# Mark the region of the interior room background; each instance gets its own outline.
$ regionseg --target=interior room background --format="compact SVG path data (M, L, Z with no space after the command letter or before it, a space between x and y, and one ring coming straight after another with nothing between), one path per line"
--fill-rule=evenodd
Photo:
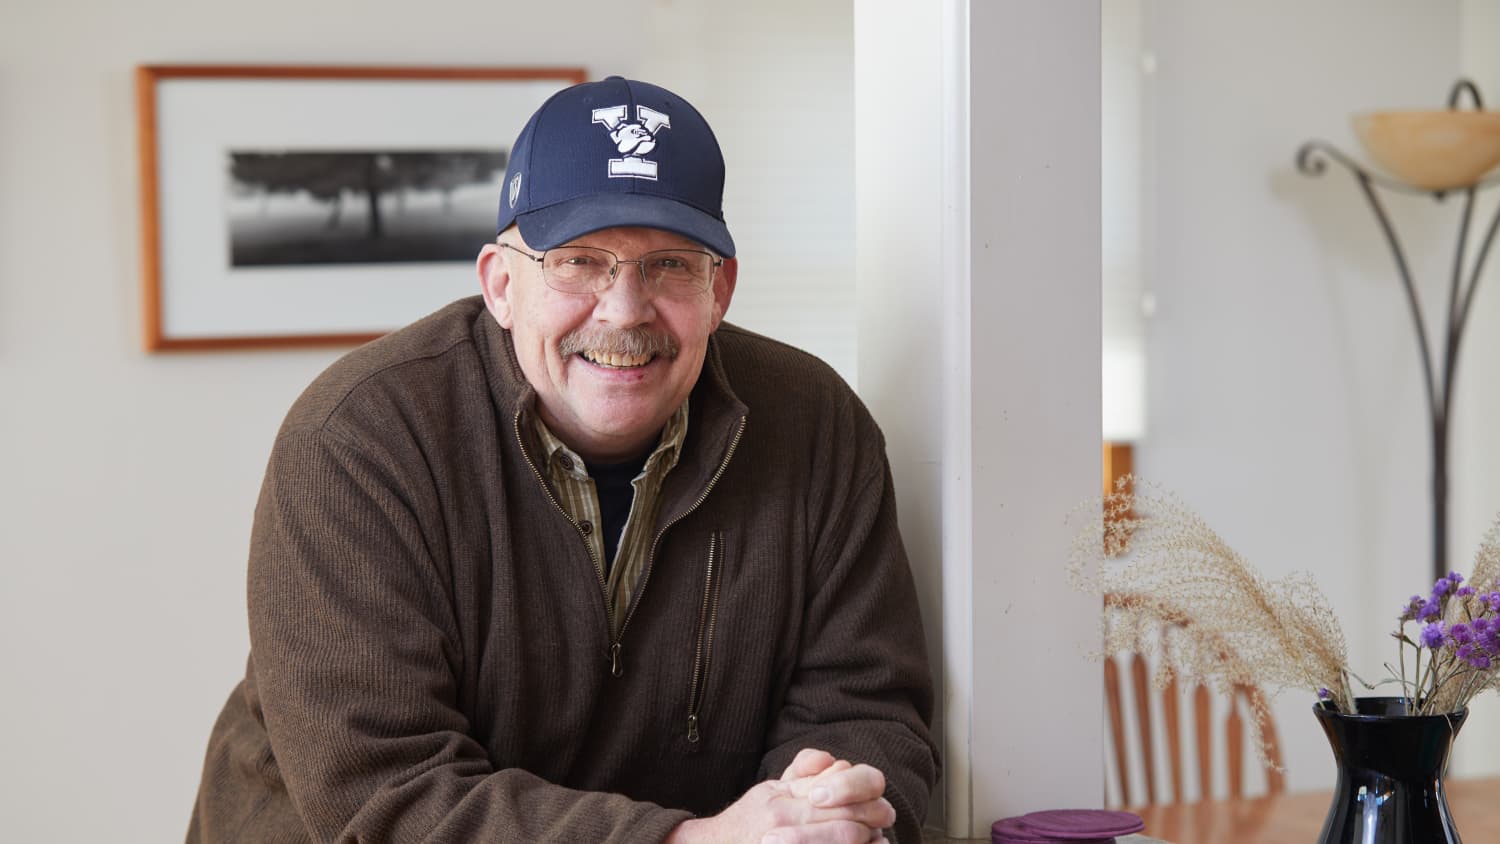
M860 335L854 307L880 309L856 278L854 3L637 0L526 4L269 1L259 4L59 0L8 4L0 15L0 560L0 663L6 679L0 710L7 764L0 778L0 813L15 840L175 840L185 829L210 724L244 667L244 556L260 474L284 409L341 350L148 355L140 351L138 183L131 69L138 63L557 65L660 81L688 97L713 120L730 167L726 210L743 258L731 320L814 351L856 384L878 380L859 351L883 337ZM1466 74L1500 98L1500 63L1491 56L1500 16L1483 0L1270 2L1103 0L1106 21L1128 21L1124 67L1140 70L1139 52L1151 54L1155 69L1122 89L1105 84L1105 107L1136 108L1137 124L1106 144L1106 274L1127 311L1148 292L1156 312L1135 324L1146 377L1137 469L1188 499L1237 548L1270 574L1312 570L1341 611L1356 665L1377 666L1396 607L1427 578L1427 455L1414 342L1383 240L1342 173L1310 181L1291 168L1296 145L1314 136L1353 148L1346 116L1369 107L1438 105L1454 78ZM1454 469L1454 563L1462 567L1500 503L1500 452L1487 433L1500 410L1500 293L1482 283L1459 381ZM936 506L914 482L903 489L903 523L922 590L937 671L942 671ZM1334 771L1305 699L1292 693L1277 705L1292 789L1328 786ZM1441 279L1455 208L1414 200L1393 207L1422 279ZM1500 725L1493 713L1471 719L1456 763L1460 772L1495 771ZM903 133L919 132L894 101L885 145L899 161ZM976 559L974 565L1060 566L1058 559ZM1045 360L1001 360L995 368L1045 366ZM983 101L986 80L969 80L971 97ZM1119 185L1139 162L1134 194ZM1001 702L972 717L1005 718ZM891 442L897 467L910 444Z
M1500 97L1500 64L1489 46L1500 33L1500 9L1488 2L1258 3L1104 0L1104 172L1105 396L1129 374L1132 353L1144 373L1135 470L1181 495L1235 549L1270 577L1310 570L1330 596L1347 635L1352 668L1373 680L1395 656L1389 636L1402 603L1431 581L1430 448L1418 347L1389 248L1352 177L1337 167L1313 179L1295 170L1293 157L1300 143L1318 137L1363 158L1348 118L1356 112L1393 108L1442 108L1453 81L1465 75ZM1500 302L1493 261L1482 278L1458 372L1452 426L1449 565L1468 572L1481 537L1500 510L1500 452L1492 434L1500 400ZM1446 292L1461 204L1403 195L1386 203L1409 254L1432 334ZM1287 693L1274 704L1291 790L1332 786L1329 752L1305 694ZM1481 697L1452 767L1456 775L1496 771L1497 701ZM1483 199L1486 216L1498 199Z

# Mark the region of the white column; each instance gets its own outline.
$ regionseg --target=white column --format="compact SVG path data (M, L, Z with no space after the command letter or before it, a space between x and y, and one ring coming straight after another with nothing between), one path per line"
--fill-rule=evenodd
M998 817L1034 809L1098 804L1103 792L1101 667L1090 659L1097 607L1069 589L1062 574L1072 528L1063 519L1098 488L1100 433L1100 16L1095 3L941 1L929 15L913 14L909 3L863 0L855 5L856 264L860 391L885 429L898 488L904 533L917 573L931 637L941 637L942 730L946 752L942 801L949 835L984 835Z

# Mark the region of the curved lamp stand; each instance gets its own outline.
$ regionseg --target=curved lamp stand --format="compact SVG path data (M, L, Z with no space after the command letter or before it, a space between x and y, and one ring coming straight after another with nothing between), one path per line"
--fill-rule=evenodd
M1372 173L1326 141L1315 140L1305 143L1296 154L1297 168L1307 176L1321 176L1331 160L1352 172L1371 207L1391 248L1414 322L1425 378L1432 444L1433 558L1434 579L1447 573L1449 427L1453 385L1461 340L1484 264L1500 224L1500 205L1491 219L1468 276L1464 277L1467 241L1476 195L1481 189L1500 183L1498 176L1445 190L1430 190ZM1375 186L1402 193L1430 195L1442 202L1450 192L1463 194L1464 202L1443 326L1443 358L1435 368L1424 319L1404 250L1375 188ZM1463 79L1453 86L1448 107L1456 110L1461 94L1468 92L1476 109L1483 109L1479 93L1473 83Z

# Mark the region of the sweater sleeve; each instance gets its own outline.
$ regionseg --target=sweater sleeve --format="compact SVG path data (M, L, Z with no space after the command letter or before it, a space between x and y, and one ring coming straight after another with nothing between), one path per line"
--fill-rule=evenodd
M611 794L568 790L520 769L495 770L456 702L462 653L444 578L414 510L419 499L382 460L324 432L287 432L277 440L257 509L250 558L249 602L253 669L272 750L291 798L313 839L320 841L658 842L689 814Z
M930 734L934 695L915 588L897 526L895 500L882 438L862 406L851 399L843 430L853 429L852 447L826 449L833 464L827 469L835 479L826 492L827 527L816 542L812 589L805 608L799 657L780 709L774 718L760 772L763 777L778 777L801 748L822 748L837 757L873 765L887 776L886 797L897 810L896 840L902 844L917 844L939 768L939 754Z

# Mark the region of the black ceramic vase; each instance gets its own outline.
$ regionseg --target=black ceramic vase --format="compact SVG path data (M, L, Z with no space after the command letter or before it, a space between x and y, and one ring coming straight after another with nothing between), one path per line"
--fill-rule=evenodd
M1393 697L1358 698L1355 715L1332 711L1321 702L1313 708L1328 738L1339 770L1333 799L1318 844L1462 844L1444 795L1443 779L1454 740L1467 715L1467 709L1448 715L1406 716L1406 701Z

